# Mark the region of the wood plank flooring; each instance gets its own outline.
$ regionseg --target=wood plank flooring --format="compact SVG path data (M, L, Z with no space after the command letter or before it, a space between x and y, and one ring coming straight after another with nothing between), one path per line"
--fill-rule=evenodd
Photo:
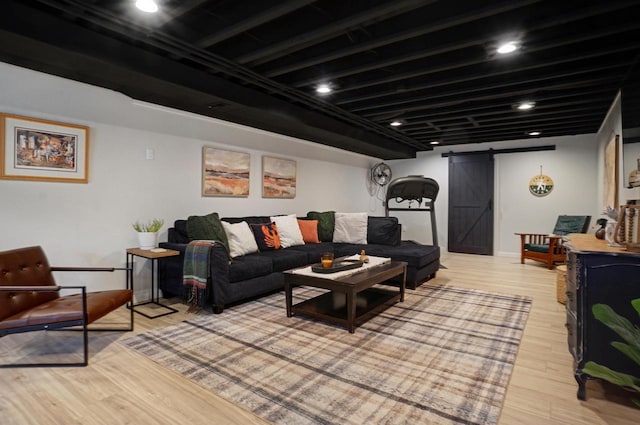
M94 425L135 424L267 424L263 420L207 391L196 384L120 346L115 341L132 333L95 333L90 335L90 365L85 368L28 368L0 370L0 423L4 425L36 424L41 425L76 424ZM506 397L500 421L500 425L555 424L587 425L602 424L637 425L640 421L640 411L631 406L628 393L593 381L587 385L587 402L576 399L577 386L572 374L572 360L567 350L564 306L556 302L556 272L534 263L519 264L519 259L458 254L445 254L441 260L446 269L440 270L434 283L528 296L533 299L533 304ZM0 338L0 357L3 362L25 352L37 352L45 348L69 350L80 346L77 342L70 343L65 339L73 337L72 333L42 332ZM177 300L172 306L180 309L179 313L152 320L136 315L136 333L178 322L192 316ZM110 323L127 316L123 309L110 317Z

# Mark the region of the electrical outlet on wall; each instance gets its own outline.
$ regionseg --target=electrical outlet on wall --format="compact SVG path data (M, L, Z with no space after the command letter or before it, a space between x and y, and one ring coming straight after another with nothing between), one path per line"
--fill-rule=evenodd
M145 152L145 159L148 160L153 160L154 158L154 150L150 148L147 148Z

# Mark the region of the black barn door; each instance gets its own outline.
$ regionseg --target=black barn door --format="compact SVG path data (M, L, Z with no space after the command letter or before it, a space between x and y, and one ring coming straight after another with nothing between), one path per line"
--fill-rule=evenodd
M493 206L494 184L494 167L493 154L474 154L472 155L449 156L449 203L448 226L448 250L452 252L493 255Z

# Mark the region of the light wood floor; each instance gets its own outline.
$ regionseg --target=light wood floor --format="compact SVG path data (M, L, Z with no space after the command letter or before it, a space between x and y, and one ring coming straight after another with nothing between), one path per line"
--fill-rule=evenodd
M95 333L90 338L90 365L85 368L0 369L0 423L4 425L118 424L266 424L262 420L207 391L190 381L120 346L115 341L131 334ZM564 306L556 302L556 273L534 263L521 264L514 258L448 254L441 261L448 268L439 271L435 283L513 294L527 295L533 299L533 304L506 397L500 421L500 425L515 424L640 424L640 411L630 406L627 393L591 381L587 386L587 402L577 400L571 358L567 350ZM61 332L42 332L0 338L0 358L5 359L23 350L35 350L49 344L55 345ZM136 333L178 322L191 316L181 304L175 303L181 312L152 321L136 314Z

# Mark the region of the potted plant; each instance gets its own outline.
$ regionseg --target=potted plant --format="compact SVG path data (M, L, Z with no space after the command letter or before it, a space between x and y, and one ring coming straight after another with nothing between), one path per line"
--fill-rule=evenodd
M593 316L619 335L625 342L614 341L610 344L640 366L640 330L637 325L626 318L619 315L609 306L605 304L595 304L592 308ZM640 392L640 377L618 372L592 361L588 361L582 370L593 377L603 379L612 383L623 387L636 393ZM640 317L640 299L635 299L630 302ZM640 408L640 400L633 398L633 402Z
M164 224L164 220L160 219L153 219L146 223L142 223L138 221L132 224L138 235L139 244L139 248L147 250L158 247L158 232Z

